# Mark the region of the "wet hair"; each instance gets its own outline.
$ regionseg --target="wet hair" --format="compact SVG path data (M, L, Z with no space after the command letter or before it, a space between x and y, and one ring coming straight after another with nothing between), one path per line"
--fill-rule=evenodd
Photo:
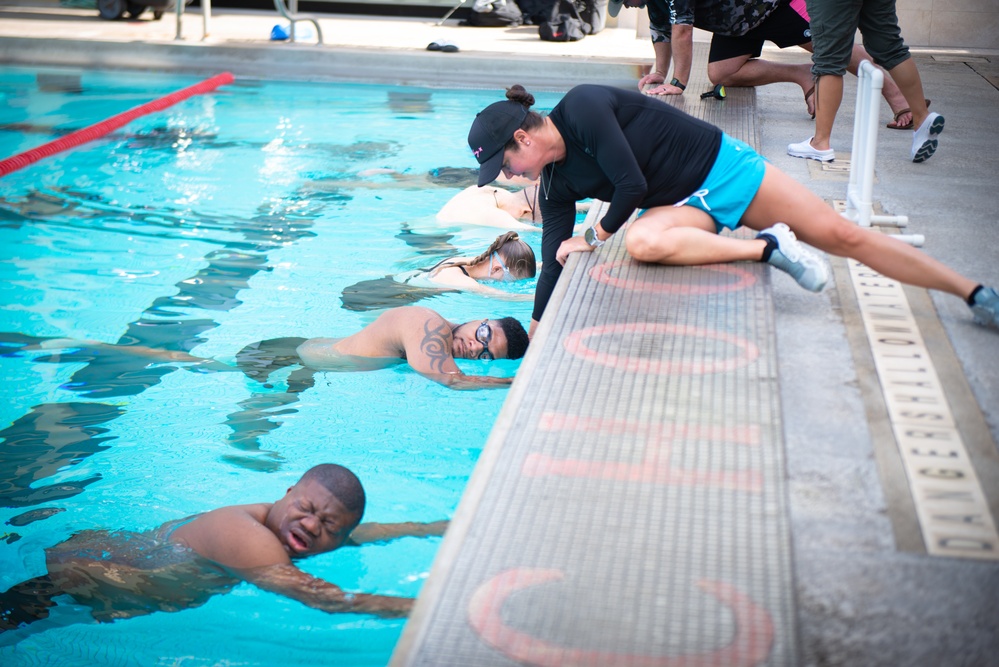
M473 259L444 260L430 270L434 271L439 267L443 268L457 266L472 266L489 260L490 256L495 252L499 253L511 274L517 279L533 278L537 271L537 266L535 254L531 246L521 239L517 233L511 231L500 235L494 241L483 253Z
M321 464L311 468L303 474L298 483L309 481L316 481L329 491L334 497L342 503L347 510L355 514L359 523L365 510L366 496L360 481L348 468L335 464Z
M519 321L512 317L506 317L497 320L507 339L507 358L512 359L519 359L523 357L529 344L529 338L527 332Z
M521 129L528 132L542 126L544 122L544 118L539 113L529 110L535 103L535 99L533 95L527 92L525 88L519 84L515 84L506 90L506 99L522 104L527 109L527 113L519 129ZM519 148L515 139L511 138L504 147L504 150L516 150Z

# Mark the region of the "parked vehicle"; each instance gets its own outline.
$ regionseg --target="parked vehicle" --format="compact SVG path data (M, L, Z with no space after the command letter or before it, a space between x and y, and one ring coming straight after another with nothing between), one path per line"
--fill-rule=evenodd
M97 0L97 7L101 18L108 20L117 20L123 18L126 13L132 18L137 18L147 9L151 9L155 20L161 19L165 12L173 10L176 5L175 0ZM192 0L186 0L188 5Z

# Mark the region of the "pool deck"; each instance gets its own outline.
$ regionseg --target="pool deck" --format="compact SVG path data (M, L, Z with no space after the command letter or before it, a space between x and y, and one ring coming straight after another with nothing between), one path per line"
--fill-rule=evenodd
M761 264L677 268L641 265L627 258L620 235L593 255L572 257L477 466L395 655L393 665L817 665L990 665L999 653L999 543L994 538L999 506L999 333L976 326L960 299L900 286L833 257L833 282L817 296ZM185 16L185 40L176 42L174 19L113 22L51 3L0 3L0 61L121 67L123 53L134 67L271 77L341 79L496 88L516 82L557 90L585 81L630 85L651 61L651 46L628 29L609 29L574 44L541 43L532 28L480 29L433 25L434 21L322 15L325 46L268 42L276 13L216 10L207 41L196 11ZM948 122L937 155L922 165L908 161L909 133L880 129L874 198L877 209L909 218L908 232L926 236L924 251L986 284L999 285L999 220L992 195L999 180L999 134L993 129L999 101L999 51L919 50L915 54L927 94ZM778 166L831 202L845 199L855 95L850 78L833 137L838 159L828 167L785 156L784 146L812 131L799 88L789 84L730 90L726 101L704 100L706 48L700 35L688 94L671 102L750 143ZM764 58L807 63L804 51L766 49ZM459 53L427 52L426 44L443 38L460 46Z

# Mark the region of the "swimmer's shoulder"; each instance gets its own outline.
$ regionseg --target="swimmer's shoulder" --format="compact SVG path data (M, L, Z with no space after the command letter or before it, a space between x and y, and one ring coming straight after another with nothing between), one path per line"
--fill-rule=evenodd
M184 545L204 557L223 564L229 564L233 552L242 549L241 545L249 545L261 540L269 541L275 537L265 524L267 513L272 504L266 503L228 506L209 511L197 516L193 521L177 528L171 537L171 541Z

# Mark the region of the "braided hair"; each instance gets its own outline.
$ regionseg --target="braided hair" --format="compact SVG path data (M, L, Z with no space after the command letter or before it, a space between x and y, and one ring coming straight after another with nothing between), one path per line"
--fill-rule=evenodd
M429 270L430 274L442 268L462 266L474 266L488 260L493 253L498 253L512 275L517 279L532 278L536 275L537 269L536 258L532 247L520 238L517 232L510 231L500 235L494 241L483 253L476 257L469 259L450 259L444 260L433 267Z

